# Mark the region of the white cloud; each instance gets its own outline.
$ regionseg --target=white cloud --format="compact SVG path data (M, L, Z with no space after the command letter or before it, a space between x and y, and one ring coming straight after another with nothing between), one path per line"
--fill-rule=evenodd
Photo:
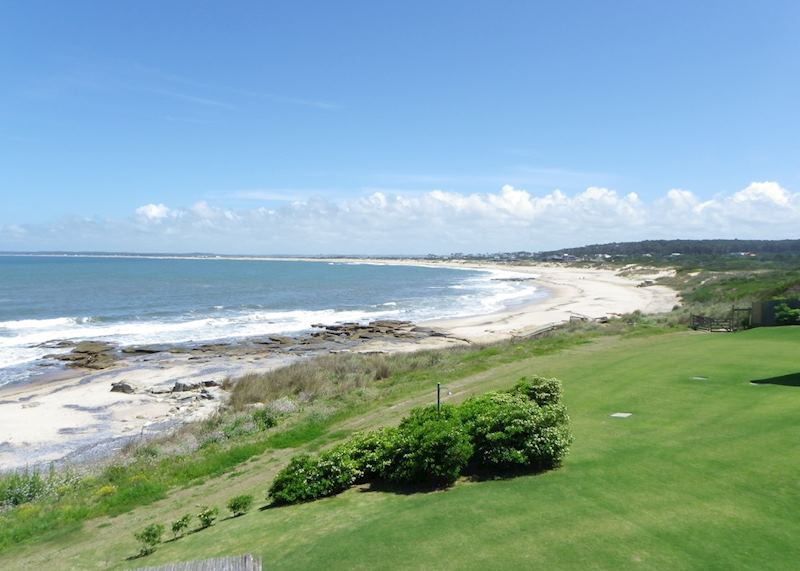
M468 251L538 250L600 242L664 238L784 238L797 236L800 225L800 193L794 193L773 182L753 182L743 189L704 200L687 189L671 189L655 200L644 201L635 193L622 194L610 188L590 186L580 193L568 194L558 190L539 195L508 185L489 193L460 193L434 189L425 193L394 193L380 190L358 198L334 201L321 198L285 201L281 204L231 210L200 201L184 209L170 208L158 202L137 207L131 220L69 220L41 228L15 226L0 228L0 248L24 245L28 249L111 249L149 251L201 251L227 253L333 253L386 254Z
M700 205L699 201L695 195L690 191L679 189L670 189L666 194L667 207L679 212L693 211Z
M170 209L162 203L154 204L150 204L144 205L136 209L135 214L141 220L151 222L156 222L167 218L170 214Z
M742 190L735 193L730 199L735 203L762 203L768 205L773 204L781 206L786 206L790 201L791 197L788 191L775 182L753 182L749 186Z

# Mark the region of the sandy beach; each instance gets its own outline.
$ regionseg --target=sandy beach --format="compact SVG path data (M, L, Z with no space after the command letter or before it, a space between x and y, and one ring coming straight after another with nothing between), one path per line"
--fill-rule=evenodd
M77 462L95 459L121 447L128 439L157 433L183 422L200 419L213 413L225 399L224 391L218 385L227 377L237 377L249 372L263 372L303 357L248 351L211 353L201 355L158 353L127 357L109 369L101 371L72 370L58 378L29 384L13 385L0 389L0 470L64 459ZM638 310L648 313L668 312L679 301L674 291L662 286L637 287L646 279L654 279L658 274L637 273L634 278L621 276L613 270L575 268L556 265L525 265L423 262L416 260L372 260L335 258L335 262L445 266L514 272L498 279L532 279L537 287L546 291L547 296L532 303L517 305L496 313L425 322L424 327L435 329L445 335L405 340L369 339L350 351L406 351L470 343L485 343L517 336L525 336L575 317L591 319L610 317ZM177 381L205 386L203 398L196 392L171 392ZM111 392L111 385L121 381L132 383L136 389L133 393Z

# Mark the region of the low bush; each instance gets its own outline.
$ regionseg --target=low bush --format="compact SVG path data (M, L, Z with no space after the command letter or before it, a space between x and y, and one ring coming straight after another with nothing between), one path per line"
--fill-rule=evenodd
M385 471L386 478L395 483L403 485L424 485L447 486L455 481L472 456L473 448L469 436L462 425L458 409L450 405L443 405L440 410L433 406L413 409L408 417L403 420L398 428L390 462Z
M782 325L789 325L800 324L800 308L794 309L790 307L787 303L780 303L775 308L775 316L778 323Z
M514 391L510 393L490 393L467 400L460 406L464 425L474 446L473 468L483 471L533 470L552 467L558 464L565 454L571 441L571 437L566 424L568 420L561 404L541 406L525 397L527 391Z
M276 413L270 409L262 408L264 409L255 410L252 414L252 419L259 430L264 431L277 425L278 421Z
M197 516L200 523L200 529L204 529L212 526L217 518L219 513L219 509L215 507L202 507L200 511Z
M253 496L249 495L239 495L231 498L227 503L227 507L235 518L246 513L252 507L253 501Z
M384 428L378 430L355 434L342 446L355 465L357 472L356 483L363 483L383 478L391 462L397 440L397 430L392 428Z
M290 461L289 465L278 473L269 490L268 495L275 504L291 504L303 502L340 493L355 483L359 475L356 464L349 455L345 446L339 446L316 457L305 454L297 455Z
M0 476L0 511L46 498L57 498L70 489L79 479L77 475L68 469L57 473L53 467L44 474L38 468L19 470Z
M179 519L172 523L171 529L174 538L184 535L188 529L191 521L193 517L192 514L185 514Z
M521 395L541 406L552 405L559 403L562 397L562 387L560 381L555 378L547 378L539 376L522 377L509 392Z
M164 530L164 526L160 524L150 524L141 531L134 534L135 538L141 545L139 553L140 556L145 556L154 552L156 548L157 544L161 542L162 537Z
M267 495L276 504L293 504L339 493L354 484L382 480L403 486L449 486L460 476L468 465L480 472L501 472L513 470L538 470L551 468L560 464L572 441L565 408L560 403L562 391L559 380L535 376L521 379L510 391L490 393L469 399L459 407L444 405L439 409L432 406L412 409L396 429L388 428L353 435L348 441L316 457L306 454L295 456L287 467L279 472Z

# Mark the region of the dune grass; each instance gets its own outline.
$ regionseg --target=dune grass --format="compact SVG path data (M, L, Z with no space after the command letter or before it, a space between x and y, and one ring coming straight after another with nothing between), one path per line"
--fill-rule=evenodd
M461 482L449 491L407 495L357 488L336 497L297 506L258 510L163 545L145 559L128 561L124 558L137 552L133 532L152 522L167 524L196 503L223 505L234 494L249 493L262 498L272 476L296 449L270 450L228 473L117 518L98 518L76 533L12 550L0 558L0 568L13 569L49 565L64 569L122 568L249 552L262 556L267 567L294 569L450 568L455 569L515 568L594 569L791 569L800 557L797 472L800 464L799 436L800 389L791 382L799 370L800 327L785 327L728 334L678 333L666 335L604 338L558 352L498 364L448 384L453 400L511 385L520 375L536 373L562 378L575 441L563 468L545 474L482 482ZM428 390L401 403L326 426L321 441L356 429L395 422L412 405L431 401ZM613 412L631 412L629 419L610 418Z

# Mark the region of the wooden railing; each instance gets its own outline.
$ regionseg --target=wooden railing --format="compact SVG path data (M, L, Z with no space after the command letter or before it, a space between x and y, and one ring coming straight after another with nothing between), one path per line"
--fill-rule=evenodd
M724 331L731 332L736 330L733 317L717 318L692 314L691 317L691 328L696 330L715 331Z

